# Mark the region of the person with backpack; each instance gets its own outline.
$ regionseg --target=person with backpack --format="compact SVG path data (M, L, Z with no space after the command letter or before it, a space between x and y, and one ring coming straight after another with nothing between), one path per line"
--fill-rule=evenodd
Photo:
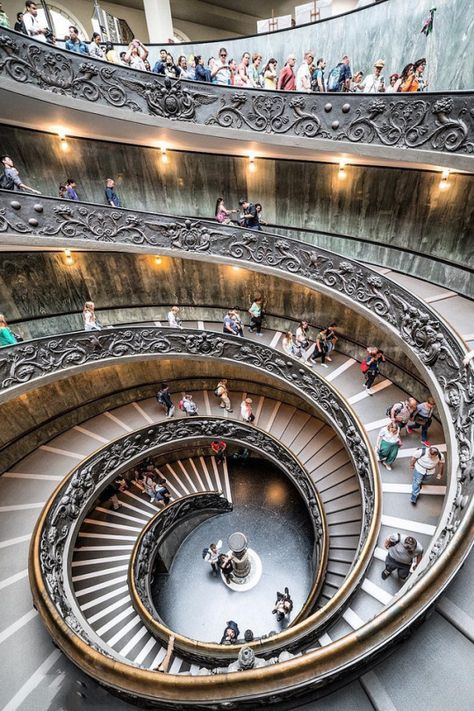
M407 536L403 538L399 533L389 535L383 545L388 551L385 561L385 567L381 575L382 579L385 580L390 576L393 571L397 570L398 576L403 581L407 579L409 574L414 571L420 562L423 554L423 549L420 543L412 536Z
M360 365L361 372L365 374L365 380L364 387L368 392L369 396L373 394L369 391L379 373L379 367L380 363L385 362L385 357L383 351L376 347L367 348L368 355Z
M429 428L432 423L432 417L435 405L435 400L430 396L426 401L417 405L416 410L413 414L413 419L407 425L407 431L409 435L421 427L421 444L429 448L428 434Z
M16 191L26 190L39 195L41 192L23 183L19 175L18 171L14 166L12 159L7 154L0 157L3 168L3 170L0 174L0 189Z
M191 395L189 394L185 394L178 404L179 409L185 412L189 416L198 416L198 408Z
M169 391L169 387L166 383L162 383L159 391L156 396L157 401L164 409L166 413L166 416L170 418L173 417L175 410Z
M217 577L218 571L218 560L220 551L222 547L222 540L220 540L216 543L211 543L208 548L203 549L203 559L210 564L213 576Z
M415 398L411 397L406 400L395 403L387 409L386 414L390 418L393 423L397 425L400 430L407 426L417 407L417 402Z
M413 473L411 499L411 505L416 506L423 482L435 475L437 479L441 479L444 469L444 458L438 448L434 446L418 448L410 461L410 467Z
M350 83L352 76L350 65L350 60L348 56L344 55L339 63L330 71L327 82L327 92L340 92L342 91L347 92L350 90Z
M311 363L316 363L317 359L321 358L321 365L326 368L329 366L325 363L326 355L328 350L327 339L328 329L326 328L321 330L316 339L315 344L315 348L312 355L308 360L308 364Z
M214 391L216 397L220 398L220 408L224 409L231 414L233 411L231 402L229 396L229 392L227 386L227 379L221 379L218 384Z
M393 422L391 422L380 430L377 438L376 445L377 458L387 470L391 471L393 462L394 462L398 454L399 449L402 444L400 437L400 433L398 425Z

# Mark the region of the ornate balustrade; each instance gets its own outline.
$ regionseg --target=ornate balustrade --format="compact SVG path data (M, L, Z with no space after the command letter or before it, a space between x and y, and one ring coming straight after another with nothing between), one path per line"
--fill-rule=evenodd
M30 555L31 583L35 602L43 618L47 620L55 613L57 623L49 632L61 647L64 634L73 634L95 651L117 657L115 652L104 644L88 624L74 598L68 566L81 524L99 494L109 482L145 456L162 453L171 447L209 443L216 437L225 439L228 443L247 447L273 462L292 482L299 492L306 506L313 527L315 552L314 580L309 594L293 625L281 634L253 643L263 652L282 652L285 648L313 642L319 624L333 618L337 608L331 603L329 613L322 609L311 615L324 581L328 552L328 529L321 500L308 474L297 458L272 436L249 425L231 420L197 417L189 419L172 420L139 430L102 448L78 465L52 495L43 512L34 534ZM147 523L136 543L130 565L129 582L133 603L148 628L165 644L173 633L158 618L153 606L147 580L156 549L177 524L209 507L221 512L232 510L229 502L216 494L208 493L184 497L168 506ZM206 644L176 634L175 648L186 658L204 665L212 666L235 656L235 651L217 644ZM365 553L373 544L373 532L378 530L377 512L371 508L366 514L367 527L361 533L360 557L366 566L370 559ZM361 561L356 559L344 585L337 594L339 604L345 604L358 585Z
M192 124L222 136L243 138L270 135L278 137L279 142L296 138L319 140L324 147L337 151L356 145L405 150L410 149L433 155L467 156L474 151L474 134L472 120L474 107L472 92L456 92L445 94L313 94L239 89L211 84L166 79L157 75L107 63L43 44L16 32L2 28L0 35L0 74L4 88L34 95L36 89L56 103L65 97L73 99L75 108L101 112L105 109L113 115L128 118L141 116L174 122L174 128L187 127Z
M118 245L127 250L161 253L182 258L213 260L279 275L325 292L363 313L395 337L423 373L437 401L448 443L447 471L448 485L445 510L421 565L410 578L404 595L361 629L337 643L255 674L244 672L224 684L215 679L214 708L225 708L225 702L239 698L240 708L252 707L257 696L282 698L291 693L313 690L337 677L340 670L365 664L384 645L392 643L417 619L425 613L451 579L469 551L472 538L474 471L472 460L474 420L474 371L462 364L467 348L449 326L425 303L393 281L352 260L288 238L209 223L89 205L65 203L49 198L38 198L0 193L0 230L10 239L36 245L107 250ZM110 358L170 354L179 343L178 353L204 357L220 352L219 357L231 357L252 367L263 369L294 384L303 396L321 403L321 393L330 414L338 401L329 385L315 387L314 373L266 347L215 334L162 332L152 329L117 329L92 336L86 333L47 338L0 350L1 399L8 399L50 377L84 366L110 362ZM164 676L157 687L156 677L146 672L130 674L123 668L118 679L118 665L103 657L83 660L82 668L113 688L153 699L159 694L162 709L186 699L199 709L209 706L209 684L183 679L178 685ZM344 428L349 448L359 450L358 462L372 470L371 452L364 450L366 439L350 426ZM79 663L85 648L70 638L62 648Z

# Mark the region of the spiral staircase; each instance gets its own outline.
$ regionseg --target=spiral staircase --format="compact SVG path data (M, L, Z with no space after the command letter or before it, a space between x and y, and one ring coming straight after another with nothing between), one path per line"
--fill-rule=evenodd
M155 211L119 209L0 190L0 227L2 279L24 252L53 254L55 287L88 293L99 286L86 259L107 258L121 289L117 255L129 255L134 267L157 253L170 270L152 307L144 296L98 307L110 329L84 334L79 313L56 313L48 302L33 320L19 315L14 326L25 341L0 349L1 452L0 553L2 562L0 643L2 651L0 705L4 711L89 708L230 709L352 709L386 711L472 708L472 686L464 671L473 660L472 557L468 558L473 532L473 371L465 354L474 347L472 311L472 265L440 260L425 247L409 249L402 259L381 245L364 261L363 243L322 233L275 224L258 233L204 219ZM58 49L52 54L33 40L2 28L0 43L2 120L35 130L59 115L84 139L104 135L120 144L133 126L136 144L148 142L165 130L179 148L208 150L229 155L255 144L274 157L320 160L329 155L394 166L472 170L472 93L454 92L400 98L335 95L320 98L250 90L245 100L224 87L164 80L122 67L111 68ZM153 555L147 548L148 534L161 525L170 540L170 578L187 539L209 515L224 523L241 490L231 456L220 464L208 451L214 436L250 450L252 461L272 463L297 498L313 531L314 551L307 565L311 582L284 628L266 630L249 643L259 667L231 670L240 649L176 632L142 592L150 587ZM387 406L413 395L434 397L438 408L429 439L447 456L443 478L424 485L416 508L410 505L411 477L409 461L419 445L419 434L407 435L391 472L377 462L374 444L380 428L388 422ZM307 302L317 324L330 313L337 316L340 337L326 369L309 361L314 346L300 360L283 353L283 331L294 328ZM246 331L243 339L222 333L222 318L229 304L242 302L244 278L253 292L267 288L279 304L267 313L262 338ZM403 584L395 575L383 581L386 536L395 531L416 537L425 550L420 565ZM132 482L134 465L151 455L171 491L172 504L154 503ZM369 391L363 388L359 364L365 353L364 328L368 338L384 338L389 352L382 376ZM154 395L162 379L168 381L174 403L189 392L198 406L199 416L166 418ZM60 277L64 248L84 257L72 286ZM116 509L100 495L118 473L130 481ZM217 378L227 377L234 412L223 410L213 392ZM178 301L186 317L182 330L167 328L165 313ZM240 421L240 402L251 396L256 420L250 425ZM25 301L22 284L36 296L33 270L22 275L17 293ZM15 302L0 286L0 305ZM192 595L193 586L183 584L180 596ZM199 559L192 575L204 576ZM191 273L196 286L180 283ZM429 271L430 281L415 276Z

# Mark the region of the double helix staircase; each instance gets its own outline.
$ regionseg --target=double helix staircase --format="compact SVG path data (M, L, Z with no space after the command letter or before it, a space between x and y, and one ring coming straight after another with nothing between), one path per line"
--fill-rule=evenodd
M158 667L167 650L148 632L132 606L126 582L128 562L134 542L145 524L158 508L136 489L120 493L121 508L115 512L109 503L98 505L84 520L71 565L75 593L82 611L98 636L111 648L130 663L152 669ZM340 587L351 568L357 549L362 517L359 485L345 448L330 427L318 418L282 401L249 392L231 392L234 414L222 410L211 390L191 392L201 414L217 417L237 417L242 398L252 397L256 426L277 438L299 458L315 483L324 505L329 531L329 559L320 605L330 599ZM154 397L104 412L64 432L40 447L2 477L0 485L9 500L15 500L15 492L26 487L27 503L1 507L2 519L10 518L13 526L6 548L22 546L25 551L38 512L54 487L74 466L97 449L116 438L165 418ZM442 508L445 485L441 482L425 487L416 511L409 504L410 478L408 459L418 444L418 438L408 436L392 471L381 468L383 496L382 525L374 558L361 585L342 615L317 641L322 647L357 629L374 616L399 593L401 586L395 576L381 582L384 556L383 539L394 529L413 535L426 547L434 531ZM372 396L363 390L357 361L335 351L325 375L340 391L356 411L372 441L386 419L386 406L407 395L385 378L372 388ZM216 464L214 458L180 459L161 468L174 498L209 488L232 498L227 468ZM174 654L170 668L171 673L199 673L199 667ZM26 569L15 571L9 580L16 589L21 580L27 597ZM282 333L266 330L262 340L279 349ZM431 440L444 449L442 427L436 422L432 431ZM36 612L29 610L20 620L20 628L30 622ZM216 328L216 324L198 322L187 324L207 329ZM175 401L182 393L172 393Z

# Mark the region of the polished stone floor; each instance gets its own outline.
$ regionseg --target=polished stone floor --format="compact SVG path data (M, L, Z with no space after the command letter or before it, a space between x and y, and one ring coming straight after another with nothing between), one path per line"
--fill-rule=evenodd
M293 616L299 611L309 592L313 577L311 561L313 542L312 528L306 508L294 487L277 468L266 462L251 459L246 465L228 463L234 508L233 512L214 517L198 526L185 540L175 558L169 576L158 576L152 588L156 609L167 625L177 632L202 641L220 641L227 620L236 620L242 635L249 627L257 637L282 628L272 613L276 591L288 586L294 602ZM220 578L213 577L210 565L202 559L202 549L221 538L226 552L228 536L235 531L246 533L250 547L258 553L263 565L262 577L256 586L246 592L234 592L228 589Z

